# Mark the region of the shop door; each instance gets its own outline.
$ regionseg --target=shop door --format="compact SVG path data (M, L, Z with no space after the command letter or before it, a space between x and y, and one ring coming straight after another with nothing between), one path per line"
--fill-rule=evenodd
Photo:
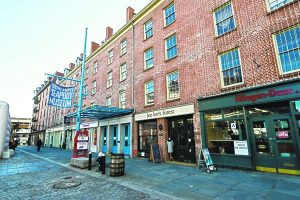
M129 124L125 124L127 125L124 125L124 145L123 143L124 147L124 154L126 155L130 155L130 128Z
M286 116L279 116L273 117L267 116L269 117L250 119L250 129L253 139L253 150L255 161L256 169L262 171L276 172L283 173L295 173L297 170L299 161L295 152L295 148L294 133L290 117Z
M117 154L118 152L118 133L117 126L112 126L112 138L111 136L112 140L112 153L113 153Z
M187 117L175 118L169 120L169 126L170 136L174 143L174 150L173 157L175 161L193 163L195 163L195 146L194 133L193 120L192 115L191 117Z
M101 149L103 153L106 153L107 151L107 127L102 127L102 148Z

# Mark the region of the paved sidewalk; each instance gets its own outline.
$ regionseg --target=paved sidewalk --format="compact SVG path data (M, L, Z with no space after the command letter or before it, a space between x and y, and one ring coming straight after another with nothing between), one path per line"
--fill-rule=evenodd
M126 159L125 176L119 177L109 177L109 168L106 169L105 177L98 172L95 172L95 168L90 171L86 169L79 169L71 167L69 164L72 153L70 150L65 150L54 148L42 148L40 153L33 147L18 147L19 150L29 153L43 159L41 162L49 161L54 164L58 164L81 173L87 174L94 177L104 177L110 181L114 181L124 186L148 193L154 192L158 192L162 194L166 194L166 198L199 199L203 200L210 199L273 199L298 200L300 196L300 177L298 176L280 174L266 173L251 171L245 171L226 169L220 169L209 174L203 171L197 173L197 168L168 163L152 163L145 159ZM107 163L109 162L109 158L107 158Z

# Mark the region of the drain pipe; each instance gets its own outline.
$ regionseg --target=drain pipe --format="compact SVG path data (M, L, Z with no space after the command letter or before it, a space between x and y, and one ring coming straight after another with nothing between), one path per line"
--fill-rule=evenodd
M135 29L134 22L133 20L131 24L132 28L132 105L134 109L132 115L132 125L131 132L132 130L131 139L131 153L133 153L133 141L134 123L134 116L136 112L135 97L134 82L135 84ZM132 157L134 156L133 154Z

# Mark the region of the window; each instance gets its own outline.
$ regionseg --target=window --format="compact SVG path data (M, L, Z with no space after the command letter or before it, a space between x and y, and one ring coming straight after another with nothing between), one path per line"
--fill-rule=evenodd
M111 96L110 96L106 98L106 106L111 107L112 105L112 101Z
M216 30L216 35L218 36L223 34L235 28L235 23L233 15L232 7L232 3L230 2L229 2L217 9L214 13L215 24Z
M147 21L144 25L144 39L148 39L149 38L153 35L152 26L152 20Z
M83 88L83 97L86 98L87 96L88 91L87 90L87 85L84 85Z
M239 51L238 49L234 49L234 50L227 52L219 56L219 60L221 67L221 73L223 86L226 86L240 83L243 81L242 78L241 63L240 65Z
M171 24L175 21L175 10L174 3L170 4L167 8L164 9L165 25L166 26L170 25Z
M85 77L89 76L88 75L89 71L88 65L85 69Z
M113 61L113 50L110 50L108 53L108 64L111 64Z
M108 73L107 76L107 88L111 87L112 85L112 71Z
M121 55L124 55L127 51L127 41L125 38L121 43Z
M119 107L121 108L125 108L126 106L126 95L125 97L126 94L124 90L123 90L119 92Z
M145 105L149 105L154 104L154 81L152 80L150 81L145 83Z
M98 62L96 60L93 64L93 72L94 74L97 73L98 69Z
M267 0L268 4L269 11L271 11L279 8L289 3L295 1L293 0Z
M120 68L120 81L122 81L126 79L126 72L127 74L126 67L126 63L125 63L121 65Z
M92 82L93 87L91 93L93 96L96 92L96 87L97 83L96 85L96 80Z
M177 43L176 34L173 35L169 37L165 40L166 56L166 60L172 59L173 58L177 56Z
M279 70L284 74L300 70L300 25L297 26L283 31L281 31L274 36L276 43L277 51L278 57L277 55L279 65L281 69Z
M177 71L167 74L167 100L179 99L178 98L180 97L179 92L179 73L180 72Z
M145 69L149 69L153 67L153 48L151 48L147 50L144 52L144 63Z

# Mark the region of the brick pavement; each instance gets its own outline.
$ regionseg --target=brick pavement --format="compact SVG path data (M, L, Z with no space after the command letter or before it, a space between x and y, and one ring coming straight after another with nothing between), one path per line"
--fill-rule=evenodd
M67 176L73 176L84 177L91 186L86 190L87 185L79 186L82 187L82 196L77 195L78 198L84 197L84 193L92 192L92 197L97 190L102 187L114 189L114 187L121 187L121 193L126 200L126 193L128 188L130 199L138 198L145 199L200 199L204 200L209 199L276 199L293 199L298 200L300 196L300 177L289 175L226 169L218 169L218 171L207 174L203 171L197 172L196 166L185 166L167 163L153 163L143 159L126 159L125 176L119 177L109 177L109 168L107 168L107 174L104 176L94 170L91 170L74 168L69 165L72 151L53 148L43 148L41 152L36 152L35 148L31 147L23 147L19 150L27 151L27 155L22 153L22 155L41 163L48 163L49 166L55 166L54 169L45 170L43 173L31 173L34 174L48 174L47 177L56 176L54 181ZM117 199L121 196L104 196L108 199ZM96 199L103 198L96 195ZM0 166L2 166L2 160L0 160ZM17 165L14 161L11 165ZM99 182L105 182L102 186ZM42 157L39 159L35 156ZM34 156L29 156L29 153ZM109 162L109 157L106 161Z

